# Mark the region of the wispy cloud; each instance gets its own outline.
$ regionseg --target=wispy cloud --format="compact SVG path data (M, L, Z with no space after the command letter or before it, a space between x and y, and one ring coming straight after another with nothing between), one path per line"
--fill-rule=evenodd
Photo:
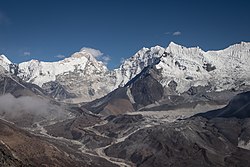
M181 32L180 31L176 31L175 33L174 31L172 35L175 36L180 36L181 34Z
M182 33L179 31L171 32L167 31L169 32L164 32L164 35L169 35L176 36L180 36Z
M32 52L27 51L23 52L23 55L26 56L30 56L32 54L30 53Z
M54 56L61 59L66 57L65 56L61 54L58 55Z
M101 56L104 54L99 50L95 49L86 47L84 47L80 50L83 51L85 51L91 53L93 57L94 56L96 58Z
M10 19L2 12L0 10L0 25L8 25L10 23Z
M99 61L103 62L106 66L107 65L111 59L112 58L108 55L106 55L100 51L100 50L87 47L83 47L81 50L81 52L87 52L89 53Z
M120 62L121 64L125 62L126 59L122 57L120 60Z
M106 66L108 63L111 59L111 57L107 55L103 56L101 56L101 60Z

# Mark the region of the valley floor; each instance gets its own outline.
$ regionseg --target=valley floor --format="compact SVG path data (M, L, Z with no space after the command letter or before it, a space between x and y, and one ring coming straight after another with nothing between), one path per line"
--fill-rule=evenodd
M201 117L191 117L196 114L210 110L214 110L225 107L225 105L212 105L207 104L198 104L192 107L165 111L141 111L118 115L103 116L85 112L79 113L69 113L59 119L48 119L25 123L19 123L25 119L9 120L5 118L1 118L0 148L4 150L4 155L8 151L13 160L6 166L11 166L11 164L19 164L29 166L45 165L50 166L93 166L108 167L112 166L129 167L139 166L148 167L173 166L239 166L249 166L250 162L246 157L250 155L250 151L242 148L248 148L248 143L250 136L249 120L230 119L218 118L209 120ZM239 135L234 136L231 131ZM3 161L5 165L8 162Z

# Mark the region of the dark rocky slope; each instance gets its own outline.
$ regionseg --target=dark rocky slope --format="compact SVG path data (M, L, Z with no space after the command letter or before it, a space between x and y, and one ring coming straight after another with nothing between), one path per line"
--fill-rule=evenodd
M248 157L250 156L250 151L239 148L235 145L216 128L212 122L209 122L203 118L198 117L166 125L155 126L150 128L146 128L139 131L132 135L123 142L113 145L105 150L107 155L125 159L134 163L138 166L148 167L179 166L205 166L209 167L216 166L250 166L250 161Z
M159 166L205 166L209 167L216 166L229 166L233 167L240 166L250 166L250 162L249 158L250 154L249 146L250 139L249 96L249 92L245 92L234 97L227 106L221 109L196 115L190 118L167 124L158 125L148 128L141 129L130 136L124 141L111 146L105 150L106 154L113 157L122 158L132 162L138 166L149 167Z
M213 118L218 117L228 118L233 117L242 119L250 117L250 91L249 91L247 92L246 92L239 94L232 99L227 106L221 109L211 111L204 113L197 114L197 116L202 116L209 119Z

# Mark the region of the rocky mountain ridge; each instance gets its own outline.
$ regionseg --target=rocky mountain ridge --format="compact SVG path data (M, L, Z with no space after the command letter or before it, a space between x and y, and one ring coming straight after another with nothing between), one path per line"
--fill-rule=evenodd
M250 58L250 43L242 42L231 46L225 49L217 51L204 51L198 47L187 48L183 46L171 42L167 48L157 46L149 48L143 48L130 58L124 61L119 68L110 71L102 62L97 60L91 53L86 50L82 50L75 53L70 57L57 62L44 62L36 60L21 63L17 66L18 70L14 70L11 62L3 55L0 56L0 65L4 67L8 71L12 70L12 74L16 71L17 75L25 81L36 84L42 87L54 97L60 100L70 99L74 102L90 101L102 97L117 88L125 85L146 67L153 64L158 71L161 78L158 80L164 89L168 89L172 82L176 84L175 88L177 93L183 93L193 86L210 86L212 91L220 91L234 89L238 89L243 85L250 85Z

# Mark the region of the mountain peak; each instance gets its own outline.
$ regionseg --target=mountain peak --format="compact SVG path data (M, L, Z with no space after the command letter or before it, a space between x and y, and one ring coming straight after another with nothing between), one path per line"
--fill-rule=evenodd
M182 46L172 41L171 41L168 46L169 47L182 47Z
M238 47L243 48L249 48L250 46L250 42L248 42L240 41L242 42L229 46L229 48L232 47L233 48L237 47L240 48Z
M9 71L9 65L13 63L4 55L0 55L0 66L2 66L5 70Z
M6 64L11 64L11 61L4 55L0 55L0 61L3 62L8 63Z
M250 45L250 42L241 41L241 43L239 44L244 45Z

